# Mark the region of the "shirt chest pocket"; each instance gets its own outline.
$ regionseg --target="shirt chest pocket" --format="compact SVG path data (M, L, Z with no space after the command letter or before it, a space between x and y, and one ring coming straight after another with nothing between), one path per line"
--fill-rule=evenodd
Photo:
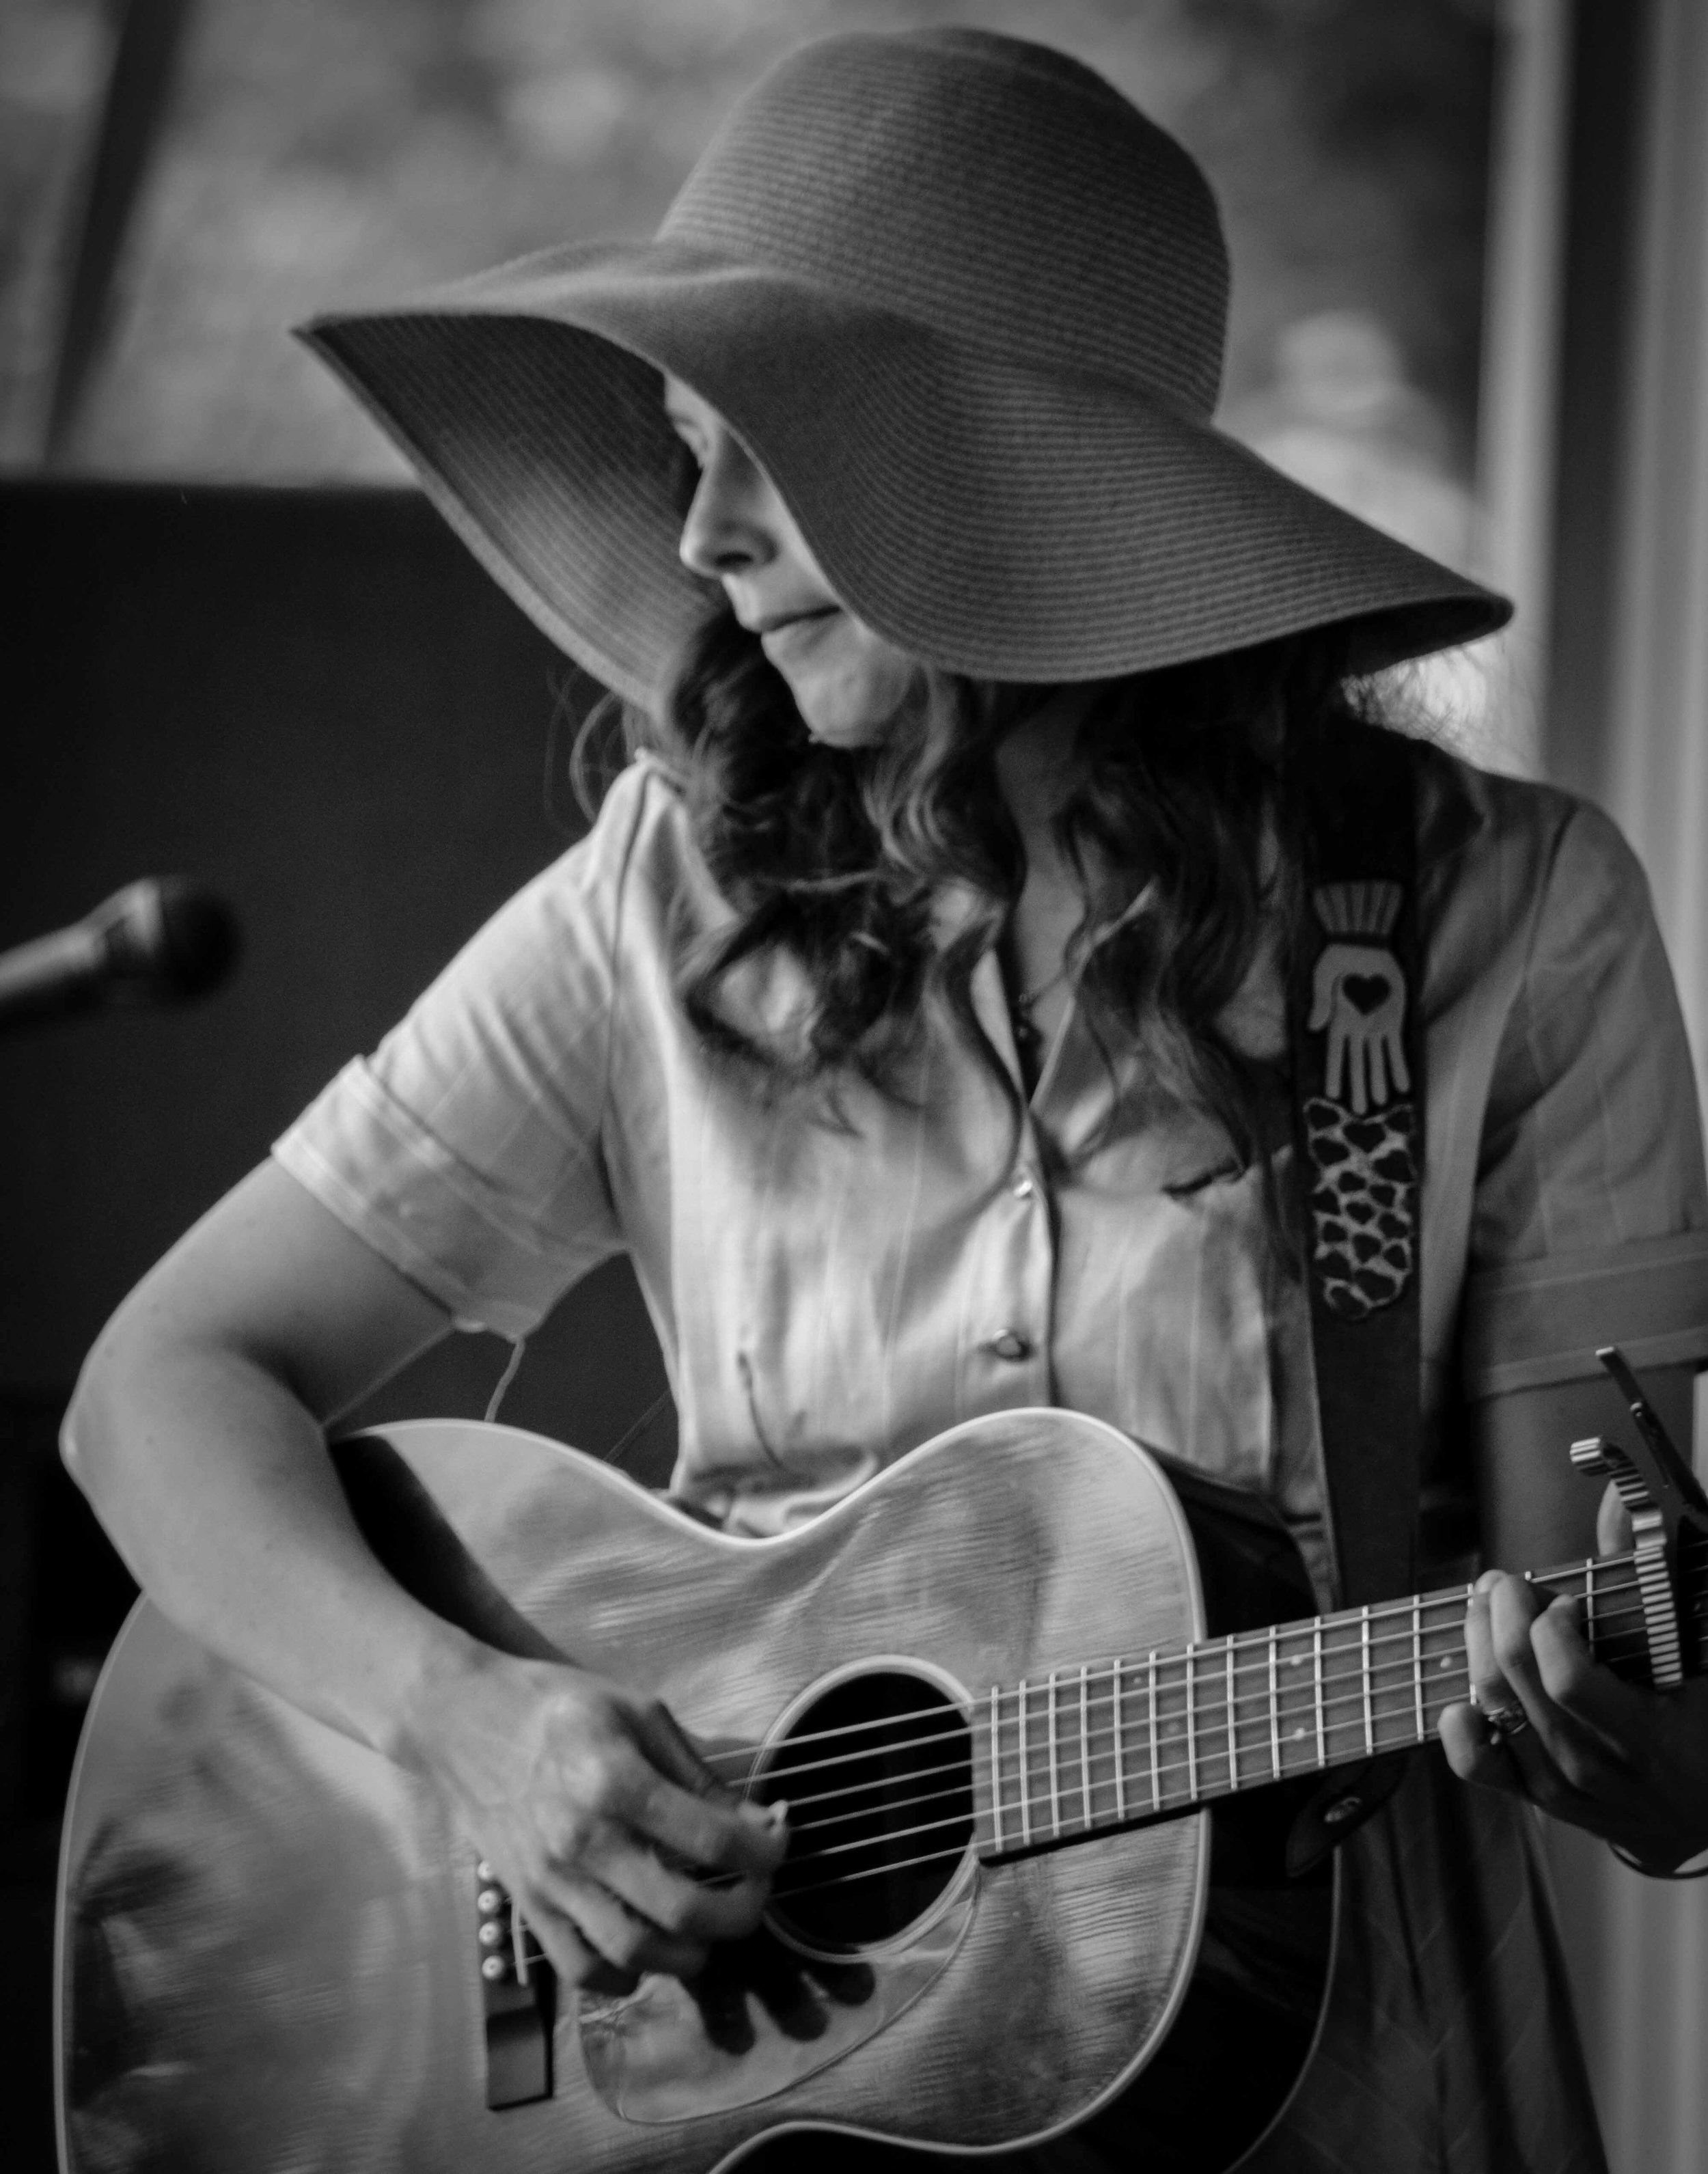
M1265 1235L1262 1176L1256 1169L1213 1176L1189 1186L1138 1191L1093 1184L1064 1192L1055 1349L1057 1388L1062 1403L1105 1418L1127 1433L1230 1484L1264 1490L1271 1484L1277 1441L1271 1347L1278 1265Z

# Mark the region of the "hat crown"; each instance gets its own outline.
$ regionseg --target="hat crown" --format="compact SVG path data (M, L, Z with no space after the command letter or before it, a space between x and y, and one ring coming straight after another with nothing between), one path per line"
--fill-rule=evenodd
M1071 372L1114 381L1196 417L1211 414L1219 387L1229 295L1227 256L1214 197L1191 155L1092 70L1051 49L993 33L950 30L899 34L851 33L807 45L775 67L735 108L683 187L661 233L740 262L792 273L1047 373Z

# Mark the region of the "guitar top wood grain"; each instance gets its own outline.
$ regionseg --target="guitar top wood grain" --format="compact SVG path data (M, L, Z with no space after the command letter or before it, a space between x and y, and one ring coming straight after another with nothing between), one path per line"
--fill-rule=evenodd
M771 2128L812 2122L924 2144L994 2148L1057 2129L1116 2089L1160 2040L1189 1980L1207 1885L1206 1817L1194 1815L1012 1862L957 1863L965 1923L924 1925L856 1958L875 1989L848 2003L884 2018L812 2072L751 2090L738 2072L765 2052L705 2054L713 2103L681 2120L623 2119L589 2082L574 2000L558 2016L554 2096L495 2113L486 2107L471 1882L475 1849L420 1785L211 1658L142 1603L96 1695L68 1819L62 1908L62 2100L66 2174L161 2166L278 2171L668 2169L704 2174ZM385 1432L482 1572L561 1652L666 1701L704 1747L748 1763L816 1685L884 1663L920 1668L976 1711L992 1687L1203 1635L1192 1548L1177 1502L1152 1459L1100 1423L1056 1411L982 1419L937 1438L811 1526L778 1540L738 1541L704 1528L596 1463L513 1429L415 1421Z

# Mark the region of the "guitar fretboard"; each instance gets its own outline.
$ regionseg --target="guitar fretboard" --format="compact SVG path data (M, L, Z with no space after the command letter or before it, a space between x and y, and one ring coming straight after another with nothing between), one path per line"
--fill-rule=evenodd
M1463 1625L1473 1588L1467 1586L1162 1651L1083 1665L991 1690L974 1721L979 1853L997 1858L1178 1812L1234 1793L1426 1743L1446 1706L1468 1698ZM1626 1554L1532 1576L1534 1586L1581 1601L1581 1619L1596 1658L1631 1679L1647 1680L1648 1648L1635 1555ZM1708 1566L1699 1550L1689 1574L1697 1622L1708 1621Z

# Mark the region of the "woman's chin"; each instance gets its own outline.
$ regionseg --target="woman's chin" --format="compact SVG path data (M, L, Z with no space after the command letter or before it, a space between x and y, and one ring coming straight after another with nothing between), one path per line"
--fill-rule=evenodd
M803 718L810 738L819 744L851 752L878 745L886 738L894 719L872 720L829 719L821 722L803 711Z
M792 686L797 710L811 738L821 744L850 751L877 746L890 736L907 704L911 687L911 678L887 675L867 683L855 679L797 684Z
M886 738L895 722L899 703L862 698L864 691L844 688L792 688L797 710L810 737L820 744L851 751L878 744Z

